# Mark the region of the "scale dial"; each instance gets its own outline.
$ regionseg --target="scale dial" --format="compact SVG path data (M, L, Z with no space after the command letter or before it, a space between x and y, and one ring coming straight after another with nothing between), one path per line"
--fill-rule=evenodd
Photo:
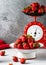
M36 41L40 40L43 36L43 31L41 27L37 25L33 25L30 27L29 28L27 31L27 35L28 34L32 35L33 39L34 37Z
M32 35L35 40L36 41L41 42L46 41L46 29L44 25L39 22L31 22L27 24L24 29L24 34L28 34Z

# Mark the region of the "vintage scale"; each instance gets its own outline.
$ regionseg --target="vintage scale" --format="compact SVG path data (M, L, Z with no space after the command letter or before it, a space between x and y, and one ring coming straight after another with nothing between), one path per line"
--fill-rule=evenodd
M46 29L44 25L40 22L36 21L37 16L34 16L35 20L35 21L30 22L25 26L24 30L24 34L27 34L32 35L35 40L36 41L43 44L44 45L46 45Z
M34 21L30 22L25 26L24 30L24 34L28 34L33 36L35 40L36 41L44 45L44 49L46 46L46 28L42 23L37 21L36 19L41 16L45 14L46 14L46 12L45 12L41 14L36 13L38 12L35 13L23 12L24 14L34 17Z

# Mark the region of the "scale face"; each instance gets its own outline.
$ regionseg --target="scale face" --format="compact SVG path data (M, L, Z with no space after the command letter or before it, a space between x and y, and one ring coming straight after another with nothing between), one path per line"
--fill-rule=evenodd
M30 27L29 28L27 31L27 35L28 34L32 35L33 39L34 37L36 41L40 40L43 36L43 31L41 27L37 25L33 25Z
M27 34L32 35L35 40L35 41L42 42L46 41L46 29L44 25L39 22L30 22L25 26L24 30L24 34Z

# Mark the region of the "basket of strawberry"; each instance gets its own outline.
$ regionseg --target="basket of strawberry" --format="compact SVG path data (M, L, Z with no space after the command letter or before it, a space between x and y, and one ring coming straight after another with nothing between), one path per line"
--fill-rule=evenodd
M35 58L36 57L36 53L34 52L38 49L36 48L40 48L40 44L37 42L35 40L32 36L23 34L23 35L20 36L14 43L14 48L16 49L17 53L17 57L20 58L27 58L25 59Z
M41 5L37 2L35 2L25 7L22 11L24 13L31 16L41 16L45 14L46 12L46 6L42 5Z

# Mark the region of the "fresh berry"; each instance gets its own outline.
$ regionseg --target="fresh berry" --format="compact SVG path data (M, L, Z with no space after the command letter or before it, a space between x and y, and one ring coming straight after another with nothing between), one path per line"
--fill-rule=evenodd
M11 63L7 64L10 65L14 65Z
M29 12L29 8L28 10L27 8L25 13L28 13Z
M33 44L34 49L35 48L39 48L40 47L39 42L38 44L37 42Z
M44 9L46 13L46 5L44 8Z
M22 10L22 12L26 13L26 10Z
M23 48L22 44L18 44L17 47L18 49L22 49Z
M15 56L13 56L13 60L14 62L18 62L18 58Z
M32 37L32 36L29 35L28 38L28 43L33 42L34 41Z
M24 43L23 46L24 49L29 49L29 47L28 43Z
M18 39L13 43L18 44L22 42L21 39Z
M32 7L32 11L36 12L35 11L38 9L36 7Z
M30 44L29 42L30 49L33 49L33 42L31 42Z
M25 42L27 38L25 35L23 35L19 38L23 41L21 42Z
M17 44L15 42L14 44L14 48L17 48Z
M1 51L0 54L0 56L4 56L5 55L5 51Z
M41 9L38 9L38 13L41 14L44 12L43 8L39 8Z
M39 48L40 47L39 43L36 43L36 48Z
M31 6L34 7L39 7L40 6L39 3L35 2L37 3L32 3Z
M27 61L23 58L21 58L20 61L21 64L25 64L25 61Z

